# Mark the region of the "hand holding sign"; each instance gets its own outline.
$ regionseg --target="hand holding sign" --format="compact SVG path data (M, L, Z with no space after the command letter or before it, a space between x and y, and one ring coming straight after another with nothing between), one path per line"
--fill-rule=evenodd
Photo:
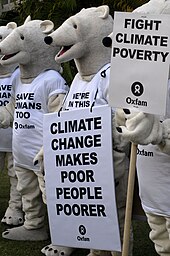
M33 161L34 165L35 165L39 164L40 166L39 172L40 170L41 172L42 174L43 172L43 176L45 174L44 169L44 161L43 157L44 159L43 155L44 151L43 153L43 147L41 147L40 151L37 153Z
M162 152L167 153L165 154L170 154L170 119L165 119L167 120L164 120L162 124L163 128L163 135L161 143L160 142L159 146Z
M128 109L124 109L124 112L126 120L126 126L121 126L117 127L118 132L120 132L125 139L131 141L136 144L141 144L143 145L151 143L156 144L161 142L163 130L162 131L162 126L158 118L154 115L141 112L137 112L131 111Z
M0 128L8 128L10 126L11 122L12 114L11 116L10 112L11 114L10 109L11 111L10 107L10 103L8 103L5 107L1 107L0 116Z

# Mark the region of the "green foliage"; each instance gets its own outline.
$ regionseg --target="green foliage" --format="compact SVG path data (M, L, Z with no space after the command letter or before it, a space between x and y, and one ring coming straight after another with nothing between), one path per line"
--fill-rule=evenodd
M94 1L88 0L84 1L80 0L55 0L57 1L49 0L28 0L24 0L19 3L15 0L16 12L18 15L19 23L22 24L27 16L31 15L32 19L49 19L53 21L56 26L57 27L62 24L64 20L65 20L72 15L73 15L79 11L83 8L87 8L95 6L95 7L106 4L110 7L110 12L113 17L114 15L114 11L131 11L141 5L149 1L147 0L135 0L137 1L131 0L92 0Z
M136 8L149 1L147 0L135 0L137 1L131 0L103 0L103 4L105 4L109 6L111 15L114 17L114 11L119 11L130 12L134 10Z
M74 62L73 60L65 63L63 63L62 67L63 65L63 74L62 74L65 79L70 87L72 81L74 77L77 72L77 70Z

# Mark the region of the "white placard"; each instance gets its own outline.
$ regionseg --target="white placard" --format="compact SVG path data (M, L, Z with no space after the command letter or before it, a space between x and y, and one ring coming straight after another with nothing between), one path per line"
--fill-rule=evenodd
M115 191L113 165L112 148L111 108L107 106L93 107L92 113L89 109L81 109L61 112L59 117L57 113L48 114L44 115L44 152L46 189L48 210L52 244L80 248L90 248L104 250L112 250L121 251L115 196Z
M170 21L170 15L150 15L152 14L143 15L139 13L115 12L113 34L111 65L111 72L109 92L109 105L116 107L127 108L154 114L165 115L166 111L167 83L168 79L170 58L169 54L170 48L170 31L169 27Z

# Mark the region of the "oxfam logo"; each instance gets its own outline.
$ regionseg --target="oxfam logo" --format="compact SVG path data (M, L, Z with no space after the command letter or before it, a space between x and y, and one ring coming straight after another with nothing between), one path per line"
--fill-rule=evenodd
M143 86L140 82L137 81L135 82L131 85L131 91L133 94L134 95L137 97L137 96L141 96L142 95L144 91L144 87Z
M86 233L86 229L84 225L80 225L79 228L79 232L81 235L85 235Z

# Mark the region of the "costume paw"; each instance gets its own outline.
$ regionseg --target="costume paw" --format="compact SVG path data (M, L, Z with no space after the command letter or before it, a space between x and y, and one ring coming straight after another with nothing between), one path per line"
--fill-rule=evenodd
M51 244L49 245L44 247L41 251L41 252L47 256L70 256L75 249L76 248L64 247L59 246L55 246Z
M141 112L133 112L127 109L124 110L126 121L125 126L121 126L117 127L117 131L122 134L123 138L132 142L136 144L140 144L145 145L150 143L154 144L158 144L161 142L163 134L163 129L159 119L156 115L149 114Z
M8 128L10 126L11 122L11 116L9 112L7 110L6 106L4 107L2 107L0 111L0 128ZM8 103L9 105L11 104L9 103Z
M34 165L39 165L40 166L40 170L44 175L44 162L43 155L44 151L43 153L43 148L42 146L39 152L38 152L33 161Z
M59 112L61 108L65 95L66 94L62 94L63 93L59 94L55 95L57 94L55 94L50 97L48 103L48 108L50 113L57 112Z
M45 228L35 229L29 230L24 227L25 226L19 226L21 227L11 228L13 229L8 229L2 233L2 237L10 240L27 241L40 241L47 240L49 237L47 230Z
M10 209L12 208L8 207L3 218L2 218L1 222L8 225L17 226L22 225L24 222L24 213L21 211L14 209Z
M170 155L170 119L165 119L167 120L164 120L162 124L163 126L163 138L160 144L159 145L160 148L162 152L163 152Z

